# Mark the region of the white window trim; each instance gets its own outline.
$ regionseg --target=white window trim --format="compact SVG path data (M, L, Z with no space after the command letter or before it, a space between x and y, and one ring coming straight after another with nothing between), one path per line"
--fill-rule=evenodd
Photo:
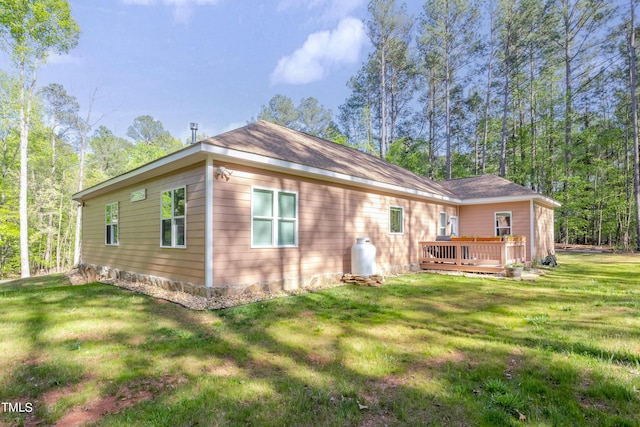
M119 246L120 238L120 233L119 220L120 216L119 207L119 202L113 202L105 204L105 213L104 244L107 246ZM117 225L117 241L114 243L107 243L106 231L109 224L107 224L106 211L107 206L113 206L116 205L118 211L117 218L116 222L114 223L112 217L110 226ZM113 228L111 228L111 239L113 242Z
M513 215L512 211L498 211L494 212L494 233L496 237L503 236L499 234L498 235L498 231L497 216L500 214L508 214L510 219L509 232L507 235L512 235L513 233ZM507 228L505 227L499 227L502 228Z
M174 248L177 249L187 249L187 194L186 185L173 188L165 189L160 192L160 247L170 249ZM172 232L171 237L171 246L163 245L162 225L163 219L169 219L167 218L163 218L162 205L162 195L166 192L172 192L171 223ZM180 189L184 189L184 216L173 216L174 208L174 200L173 193ZM174 219L184 218L184 245L176 245L175 242L177 233Z
M257 248L297 248L299 243L299 199L298 192L257 186L251 186L251 193L250 220L251 224L250 243L252 249ZM296 215L294 222L295 244L291 245L278 245L278 236L279 204L277 203L278 197L280 193L290 194L294 194L296 199L295 211ZM273 193L273 217L262 217L258 216L254 217L253 213L254 197L255 190L269 191ZM270 218L272 221L272 245L254 245L254 218Z
M437 228L438 226L437 232L437 236L446 236L447 230L447 212L443 211L441 211L438 216L438 223ZM444 215L444 222L442 225L441 220L443 213ZM441 232L442 228L444 228L444 232L442 235Z
M396 206L392 205L390 206L389 207L389 234L396 235L403 235L404 233L404 208L400 206ZM401 227L401 231L397 232L391 230L391 213L393 209L399 209L401 213L401 221L400 225Z

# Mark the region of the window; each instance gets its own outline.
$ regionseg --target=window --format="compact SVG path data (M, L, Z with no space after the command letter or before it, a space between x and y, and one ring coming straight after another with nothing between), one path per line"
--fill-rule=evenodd
M118 202L113 203L105 205L105 245L118 245L118 230L119 208Z
M186 247L185 221L186 215L185 187L182 187L162 192L161 197L161 247Z
M512 212L495 212L495 230L496 236L503 236L512 234L512 229L511 225L512 223L511 219Z
M297 194L282 191L254 188L252 194L252 247L288 247L297 246L297 236L298 232L297 215Z
M403 234L403 207L390 207L390 233L395 234Z
M439 218L439 222L438 235L440 236L444 236L446 235L447 227L446 220L447 222L447 216L446 212L440 212Z

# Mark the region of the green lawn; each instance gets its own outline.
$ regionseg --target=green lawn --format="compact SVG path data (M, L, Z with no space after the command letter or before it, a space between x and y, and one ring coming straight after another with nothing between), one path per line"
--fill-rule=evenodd
M0 413L0 425L51 424L78 416L98 425L244 426L463 425L561 425L640 426L640 256L559 254L561 265L534 282L424 274L409 275L391 279L379 289L349 286L211 312L196 312L107 285L70 286L61 275L0 284L0 401L34 405L33 413Z

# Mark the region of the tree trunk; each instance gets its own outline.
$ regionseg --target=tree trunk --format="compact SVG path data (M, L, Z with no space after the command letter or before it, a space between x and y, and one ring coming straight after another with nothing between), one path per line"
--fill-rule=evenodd
M19 113L20 117L20 181L19 204L20 253L21 265L21 278L30 277L29 243L28 206L28 141L30 121L31 105L31 92L36 80L35 73L31 76L31 83L27 86L27 80L26 64L22 62L20 68L20 109Z
M445 177L448 181L452 178L451 127L451 98L452 67L451 48L449 39L445 37L444 44L445 88L445 133L446 155L446 164ZM446 10L444 18L444 30L445 34L450 34L451 29L450 18L451 11L449 8L450 5L447 1L446 6Z
M493 46L492 51L490 57L488 65L487 80L487 89L484 110L484 120L483 143L482 150L481 169L481 173L483 176L486 172L486 161L488 140L489 122L490 97L492 80L492 68Z
M85 159L89 135L88 135L92 127L101 120L102 116L93 123L91 122L92 110L97 91L97 87L91 95L87 115L85 121L77 117L78 128L80 132L79 161L79 174L78 191L82 191L84 186L85 164ZM82 227L82 204L79 204L77 208L73 262L74 266L80 265L81 257L81 249L82 245L81 241Z
M565 43L565 127L564 150L565 175L563 185L563 223L565 244L569 244L569 184L571 176L571 164L572 158L571 141L572 119L572 91L571 80L572 76L570 43L567 36ZM564 24L568 27L569 23Z
M503 106L502 129L501 142L500 159L499 176L504 178L506 175L506 151L508 132L507 122L509 93L509 75L510 71L509 62L509 46L507 43L506 49L505 72L503 88Z
M56 272L61 272L61 249L62 245L61 238L61 233L63 218L62 210L63 210L64 195L61 195L59 209L58 213L59 217L57 228L57 233L56 256Z
M531 144L531 188L535 191L539 191L540 181L539 171L537 169L537 140L536 117L536 101L535 78L534 55L533 57L533 51L530 56L530 79L529 108L529 120Z
M452 177L451 150L451 127L450 120L451 122L450 101L450 68L448 59L446 59L445 72L445 132L446 154L446 164L445 179L450 180Z
M44 259L47 269L50 269L50 264L52 252L53 231L53 227L54 215L52 211L49 215L47 231L45 250ZM52 159L51 175L53 180L52 182L55 182L56 166L56 136L54 132L52 132L51 137Z
M636 250L640 251L640 152L638 132L637 94L636 71L636 52L635 29L635 13L634 0L630 0L631 10L631 17L629 43L630 67L630 86L632 110L633 141L634 151L634 189L635 203L636 225Z
M386 160L387 128L387 105L386 82L386 58L385 51L386 47L383 43L381 50L381 63L380 67L381 87L381 114L380 137L380 156L382 160Z
M430 179L435 179L436 146L435 145L435 131L436 127L435 122L435 107L436 103L435 98L437 93L434 78L430 73L429 78L429 102L428 111L429 129L428 142L429 156L428 175Z

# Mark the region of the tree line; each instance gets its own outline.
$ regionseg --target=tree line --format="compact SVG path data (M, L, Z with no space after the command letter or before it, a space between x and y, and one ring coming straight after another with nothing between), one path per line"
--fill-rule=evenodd
M330 127L339 130L340 141L433 179L451 179L489 173L505 177L563 203L556 213L556 238L559 242L617 246L626 249L640 249L640 202L638 146L635 22L635 0L616 4L606 0L426 0L418 16L409 16L406 5L392 0L370 0L366 29L373 49L347 85L351 91ZM269 104L265 117L277 116L278 109ZM284 101L276 97L277 104L282 108Z
M501 175L563 203L556 216L556 240L566 243L608 244L627 249L640 249L639 215L640 211L637 105L635 0L616 5L604 0L426 0L418 16L410 16L405 5L392 0L369 1L366 28L373 50L346 84L350 93L336 113L324 108L315 97L304 98L296 105L289 97L277 95L261 108L257 118L268 120L362 150L432 179L450 179L489 173ZM93 112L95 93L86 100L82 115L79 100L60 85L37 86L37 71L52 53L67 53L77 45L81 33L65 0L5 0L0 8L0 45L12 59L12 69L0 71L0 277L20 273L24 278L33 272L66 270L79 262L81 210L70 198L71 194L183 147L153 116L141 115L129 127L125 138L112 133Z

